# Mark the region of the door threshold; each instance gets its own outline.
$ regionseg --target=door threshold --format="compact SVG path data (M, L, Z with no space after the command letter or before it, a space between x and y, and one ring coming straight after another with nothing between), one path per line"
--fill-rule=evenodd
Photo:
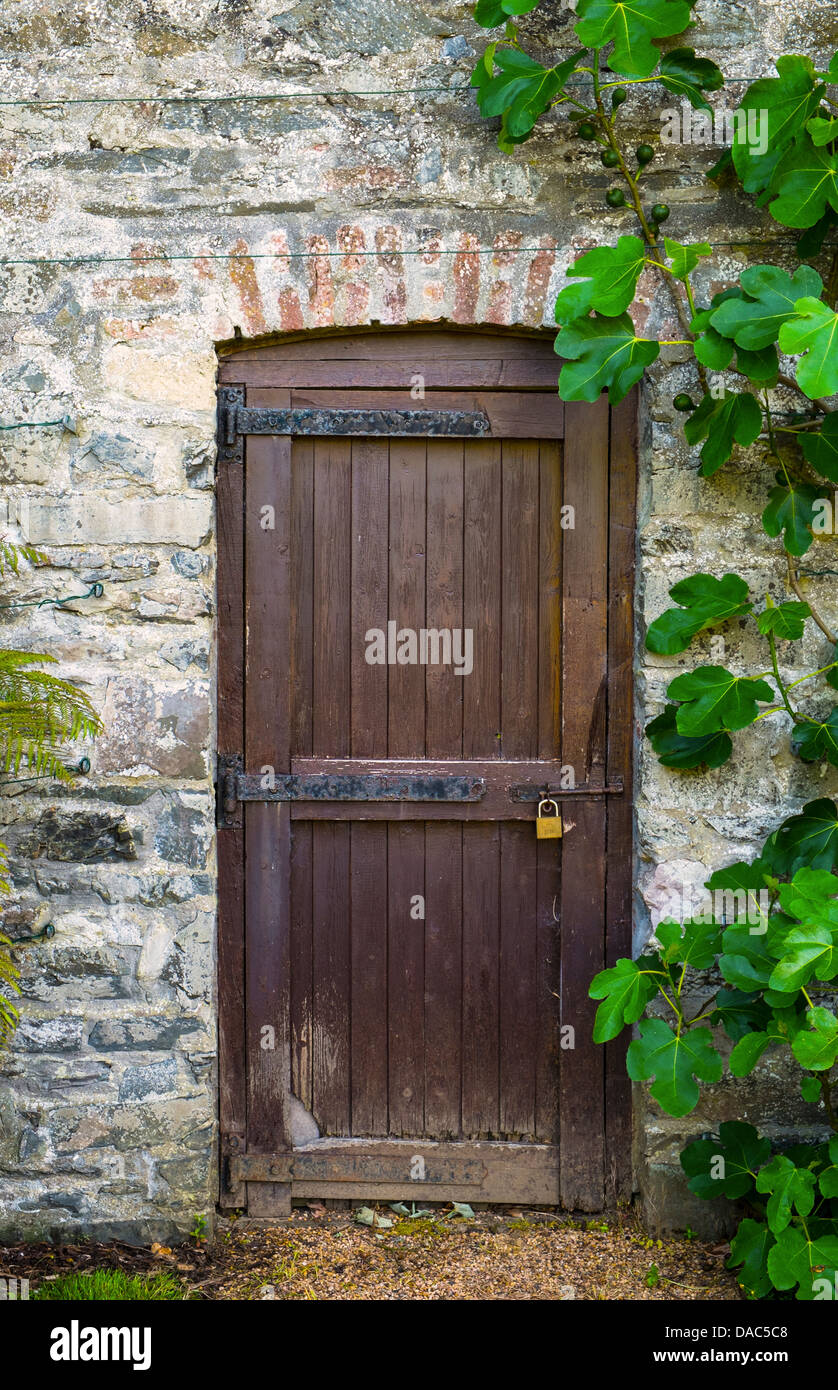
M558 1204L559 1149L555 1145L499 1141L462 1141L448 1142L406 1139L370 1139L325 1137L277 1154L244 1153L230 1159L230 1182L289 1184L291 1199L336 1197L364 1199L371 1202L415 1199L552 1206Z

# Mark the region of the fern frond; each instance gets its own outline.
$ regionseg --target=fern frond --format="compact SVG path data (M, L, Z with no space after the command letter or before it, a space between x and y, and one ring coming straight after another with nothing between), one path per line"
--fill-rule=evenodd
M87 695L75 685L40 668L56 664L56 659L48 654L0 648L0 768L18 777L23 763L31 775L48 776L67 783L73 776L63 763L64 747L68 742L93 737L102 730L101 722ZM19 1012L11 996L20 993L20 974L11 954L12 944L6 936L0 935L0 1049L8 1044L18 1024ZM0 539L0 575L11 569L16 573L20 555L30 558L42 558L33 549L14 546ZM10 892L6 846L0 844L0 892Z
M9 953L13 943L6 937L0 934L0 985L13 989L15 993L21 993L18 985L19 971Z
M11 956L12 943L6 935L0 934L0 1049L7 1045L14 1033L19 1019L19 1011L8 995L20 993L19 981L20 973ZM0 889L4 892L11 891L8 879L8 847L0 841Z
M13 1035L19 1020L19 1011L9 996L11 993L20 994L19 978L20 974L10 955L11 941L0 933L0 1048L6 1045Z
M0 578L10 573L18 575L20 560L23 559L32 564L42 564L47 562L48 556L34 547L25 544L19 545L2 538L0 542Z
M0 649L0 768L18 775L23 763L33 775L45 775L68 781L69 777L62 760L62 744L94 737L102 730L101 723L87 695L71 683L35 667L46 664L55 664L55 659L47 654Z
M20 1017L19 1011L12 1002L0 994L0 1049L8 1045L15 1032Z
M11 671L28 664L57 664L57 659L49 654L35 653L13 649L3 648L0 652L0 671L7 668Z

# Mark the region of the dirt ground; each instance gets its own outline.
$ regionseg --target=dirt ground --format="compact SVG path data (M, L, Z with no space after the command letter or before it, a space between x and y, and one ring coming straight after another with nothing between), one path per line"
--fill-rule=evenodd
M131 1274L166 1269L182 1278L186 1296L212 1300L669 1300L737 1300L743 1297L733 1275L723 1267L729 1246L709 1245L684 1236L655 1239L644 1232L630 1215L613 1222L600 1219L573 1222L552 1213L527 1210L478 1211L472 1220L438 1207L428 1215L406 1216L384 1206L362 1213L372 1224L360 1224L357 1211L326 1209L315 1203L265 1228L242 1221L224 1221L213 1240L192 1240L183 1246L139 1248L119 1243L0 1246L0 1272L29 1278L33 1292L42 1281L65 1272L118 1267Z

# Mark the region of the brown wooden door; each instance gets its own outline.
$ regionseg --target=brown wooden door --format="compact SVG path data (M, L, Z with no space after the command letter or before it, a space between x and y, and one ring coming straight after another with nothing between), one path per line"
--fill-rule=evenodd
M270 1215L300 1196L556 1203L593 1210L628 1183L627 1089L617 1051L592 1045L589 978L627 947L630 876L630 679L634 472L633 407L562 406L555 393L556 358L543 339L425 331L302 340L238 353L224 361L219 476L220 569L219 750L222 770L220 965L223 1203ZM464 778L480 786L477 800L317 800L324 784L373 796L392 777L448 797ZM537 791L562 787L563 839L537 839L535 826ZM491 431L483 437L444 436L455 410ZM367 411L353 426L371 433L292 433L299 429L348 429L332 411ZM390 433L404 422L382 412L411 412L412 438ZM237 800L276 792L292 800Z

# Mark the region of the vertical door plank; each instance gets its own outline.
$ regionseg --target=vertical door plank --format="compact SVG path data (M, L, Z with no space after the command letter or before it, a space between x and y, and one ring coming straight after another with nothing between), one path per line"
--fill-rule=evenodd
M291 1091L309 1111L313 1111L313 1077L312 1044L314 988L313 983L313 825L309 822L299 821L293 823L291 854L291 932L290 955L291 1075Z
M454 1138L460 1134L462 1026L462 828L458 823L432 821L425 824L425 1009L424 1032L425 1064L425 1128L427 1133L439 1138Z
M561 444L550 441L539 445L539 543L538 562L539 584L538 616L539 632L538 693L538 758L558 759L561 752L561 677L562 537L562 467Z
M462 910L463 952L463 1045L462 1124L465 1135L490 1137L500 1133L499 1086L499 958L500 824L475 822L463 825L463 887ZM474 671L464 681L463 757L475 759L500 757L501 619L501 444L497 441L468 441L464 457L464 591L463 624L474 631Z
M397 1135L421 1135L424 1131L424 921L410 916L411 899L425 895L425 844L423 823L390 823L388 827L388 1030L390 1133ZM406 627L417 631L424 625L426 561L426 441L394 439L390 445L390 556L389 617L397 623L397 630ZM389 665L388 754L391 758L425 755L425 677L422 665Z
M574 1048L561 1051L560 1156L562 1201L567 1207L600 1210L604 1194L604 1053L592 1038L595 1004L587 995L591 979L605 964L605 798L600 802L563 802L565 832L562 842L561 898L561 1023L574 1029ZM594 406L568 406L564 458L564 501L575 507L575 528L563 533L563 618L562 625L563 721L562 762L574 766L576 783L604 781L607 660L608 473L608 405L603 397Z
M291 757L312 753L314 550L314 440L301 437L292 441L291 514L291 560L292 594L290 619L291 643L290 701L291 705ZM293 827L291 858L291 935L290 950L291 1088L307 1109L312 1110L312 1015L313 1003L312 924L313 860L312 825L298 821Z
M463 757L467 759L501 758L501 659L502 607L501 584L502 564L501 541L501 442L480 440L466 443L464 461L464 624L474 631L474 669L470 677L464 678Z
M351 824L351 1072L352 1134L359 1136L384 1135L388 1131L387 1073L387 824L359 823ZM352 446L351 752L353 757L387 757L387 665L370 665L365 659L367 630L378 628L386 633L388 612L389 445L387 440L354 440Z
M502 455L502 747L505 758L535 758L538 748L539 444L526 441L505 442ZM500 921L500 1115L502 1133L529 1135L534 1134L537 1051L537 849L534 823L506 823L501 830Z
M561 445L555 441L540 443L539 568L539 708L538 757L549 761L561 758L561 654L562 492ZM561 841L543 840L537 844L537 1001L536 1139L556 1144L559 1140L558 1087L560 1045L559 993L560 989L559 928Z
M463 443L459 440L431 440L427 443L427 559L425 624L429 630L452 632L463 629ZM426 756L459 759L462 755L463 690L469 676L457 674L452 660L449 664L428 664L425 668L426 705Z
M560 1013L560 960L561 842L554 840L536 840L537 863L536 980L537 1002L536 1107L535 1138L541 1142L556 1144L560 1142L559 1115L559 1081L561 1052ZM556 1202L559 1197L557 1175Z
M290 820L288 804L254 803L246 805L246 964L248 1103L247 1149L269 1153L290 1148L290 1019L289 996L290 876ZM245 551L246 634L246 713L245 762L248 770L269 766L280 772L290 770L290 730L288 676L290 665L290 537L291 443L287 437L249 437L246 444ZM248 1209L251 1216L274 1216L291 1210L289 1184L248 1184ZM251 393L249 403L278 404L273 393ZM265 507L273 508L274 528L264 527ZM264 1028L274 1028L274 1046L265 1045L270 1039Z
M358 1136L380 1136L388 1133L388 990L387 970L388 948L388 902L387 823L353 822L350 827L351 1006L351 1134Z
M311 755L313 750L312 733L313 683L314 583L314 439L299 438L292 441L291 522L291 568L293 591L291 610L291 664L290 687L291 713L291 757Z
M538 681L539 677L538 644L539 447L537 443L526 441L507 441L503 443L502 470L502 755L507 758L535 758L538 746Z
M424 624L425 608L426 554L425 510L426 506L426 440L392 439L390 446L390 557L389 618L395 621L397 634L403 627L418 631ZM418 663L389 665L388 755L393 758L425 755L425 670Z
M500 904L500 1128L503 1135L531 1138L535 1131L537 1028L536 1002L537 996L537 843L534 824L518 821L501 824Z
M237 826L218 830L217 848L219 881L218 948L219 1064L219 1109L222 1161L226 1161L227 1136L244 1143L246 1126L244 951L244 821L239 811ZM217 489L219 563L218 584L218 754L240 755L244 746L244 515L243 468L234 465L222 465L219 470ZM220 1205L241 1207L247 1198L242 1184L233 1189L222 1181Z
M395 1136L421 1136L424 1132L423 1072L424 1068L424 1020L423 1003L424 981L424 922L411 916L411 901L416 896L424 897L426 893L424 823L390 822L388 828L388 1049L389 1133Z
M351 683L350 655L352 630L350 616L351 550L351 441L319 438L314 441L313 716L313 754L320 757L345 757L349 755Z
M436 822L426 824L425 985L425 1131L438 1137L456 1137L460 1131L461 1095L462 975L462 831L457 823ZM463 441L429 440L427 448L427 567L425 624L430 631L451 633L451 659L448 664L429 664L434 649L429 648L429 663L425 669L426 699L426 757L460 758L462 751L463 688L472 675L458 675L452 660L455 654L463 657L468 649L454 645L455 631L463 643Z
M632 905L633 845L632 841L633 639L637 433L637 391L633 391L610 415L610 530L608 650L608 719L607 782L623 779L623 796L608 798L607 827L606 965L613 966L618 958L632 954ZM605 1046L606 1090L606 1186L610 1200L627 1200L631 1193L631 1087L624 1063L629 1038L628 1031Z
M351 441L317 438L314 449L314 622L313 655L314 684L313 739L315 756L346 757L350 749L351 647ZM322 1132L335 1135L349 1134L351 1121L350 1074L351 977L348 923L350 903L350 825L324 822L313 828L313 1020L312 1041L314 1113Z
M463 1034L462 1132L469 1137L495 1138L500 1134L499 1066L499 917L501 825L497 822L463 824L462 916L463 920Z
M351 1131L350 1058L350 954L348 924L350 901L350 825L325 821L313 824L312 972L313 976L312 1082L313 1112L322 1134L347 1136Z
M352 440L351 450L351 757L387 757L387 719L388 669L386 665L370 664L366 659L367 646L366 633L373 628L387 632L389 586L388 527L389 448L388 440Z

